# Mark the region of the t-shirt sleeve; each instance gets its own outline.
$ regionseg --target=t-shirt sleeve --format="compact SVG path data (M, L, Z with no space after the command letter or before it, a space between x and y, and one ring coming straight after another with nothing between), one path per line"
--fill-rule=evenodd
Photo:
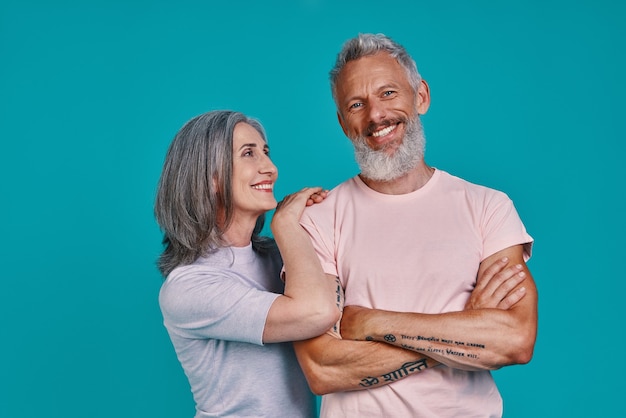
M320 260L323 271L326 273L337 277L338 275L334 246L332 239L334 231L332 226L323 224L315 219L332 219L332 217L323 217L318 214L323 207L320 205L307 208L301 218L300 223L309 235L314 248Z
M511 199L505 194L501 192L495 192L487 196L482 228L484 240L483 255L482 260L497 252L509 247L520 244L524 246L524 258L526 261L531 257L532 251L533 239L527 232L517 212Z
M261 345L264 328L270 307L279 294L258 289L250 286L223 270L218 270L205 266L188 266L175 269L168 277L161 289L159 296L159 302L167 330L185 338L200 339L214 339L244 342Z

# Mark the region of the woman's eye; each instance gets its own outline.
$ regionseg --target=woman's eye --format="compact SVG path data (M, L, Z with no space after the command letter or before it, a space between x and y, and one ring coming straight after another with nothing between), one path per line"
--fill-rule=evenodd
M249 149L243 152L243 156L251 156L253 155L253 151Z

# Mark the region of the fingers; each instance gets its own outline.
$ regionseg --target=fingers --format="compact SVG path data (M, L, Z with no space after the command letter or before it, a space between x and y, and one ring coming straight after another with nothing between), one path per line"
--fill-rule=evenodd
M306 206L310 206L316 203L320 203L321 202L327 197L328 191L329 190L322 190L320 187L320 190L311 194L307 200L306 205Z
M318 196L322 189L321 187L308 187L302 189L299 191L285 196L279 204L279 206L283 206L290 203L295 201L302 200L306 201L313 198L313 196Z
M505 269L495 275L494 276L485 287L486 292L503 297L525 279L525 273L521 264L516 264Z
M506 310L513 306L523 298L526 294L526 287L522 287L509 294L498 304L498 308Z
M526 295L526 288L517 288L526 278L526 274L522 265L518 264L512 265L505 268L508 258L503 258L487 268L483 274L478 280L475 288L471 295L466 307L470 309L490 308L509 309L521 300Z
M292 194L285 197L281 203L287 203L286 200L297 200L301 199L306 198L305 202L306 206L310 206L316 203L320 203L327 197L328 191L319 187L306 187L297 192Z
M306 187L297 192L285 196L278 204L275 215L280 214L284 215L293 212L293 214L298 220L305 206L310 206L314 204L319 203L324 200L327 195L328 191L323 189L320 187Z
M476 288L483 288L489 284L490 280L506 266L508 262L508 257L504 257L494 263L486 269L482 276L479 277L477 281Z

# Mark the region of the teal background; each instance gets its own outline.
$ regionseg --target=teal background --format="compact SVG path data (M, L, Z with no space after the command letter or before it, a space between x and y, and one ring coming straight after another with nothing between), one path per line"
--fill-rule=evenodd
M508 192L536 243L530 265L540 291L540 323L535 355L531 363L494 372L505 401L505 417L605 417L622 408L624 391L619 383L624 375L624 188L625 6L615 1L332 1L328 0L272 1L68 1L4 0L0 5L0 214L2 221L0 312L0 417L192 417L194 408L189 388L162 323L156 297L162 280L153 264L160 251L160 233L151 215L154 193L166 149L176 131L191 117L212 109L233 108L259 118L267 129L274 159L280 170L278 197L307 185L333 186L356 173L351 147L338 126L326 76L343 41L359 32L384 32L406 46L431 88L432 105L424 119L428 163L472 181Z

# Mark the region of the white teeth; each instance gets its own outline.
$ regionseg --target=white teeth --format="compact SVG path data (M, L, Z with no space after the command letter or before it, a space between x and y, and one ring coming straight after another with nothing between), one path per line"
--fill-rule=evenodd
M270 184L264 183L265 184L261 184L253 185L252 188L262 190L272 190L273 186L274 185Z
M372 136L377 137L379 137L384 136L388 134L396 128L396 125L392 125L379 131L373 133Z

